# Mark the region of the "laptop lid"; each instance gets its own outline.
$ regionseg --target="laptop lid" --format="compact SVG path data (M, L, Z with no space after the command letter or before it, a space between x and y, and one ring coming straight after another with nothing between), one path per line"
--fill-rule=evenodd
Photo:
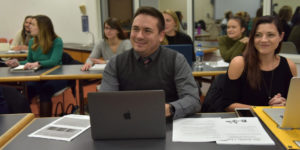
M169 48L178 52L182 54L183 54L187 61L190 66L192 67L193 63L193 53L194 53L193 49L193 45L191 44L176 44L172 45L162 45L165 47Z
M165 111L165 95L163 90L148 90L144 91L124 91L102 92L88 93L88 104L90 116L92 138L95 140L100 139L121 139L144 138L164 138L166 130Z
M283 117L283 119L281 127L284 128L300 128L300 116L299 118L300 110L300 78L298 77L293 77L291 80L287 97L287 101L286 106Z
M287 97L287 101L286 106L285 108L265 108L264 111L273 121L277 123L280 128L300 128L300 119L298 115L300 112L300 91L300 78L298 77L293 77L291 80Z

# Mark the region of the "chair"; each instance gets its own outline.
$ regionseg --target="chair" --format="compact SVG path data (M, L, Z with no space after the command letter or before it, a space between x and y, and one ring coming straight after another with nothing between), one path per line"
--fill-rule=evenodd
M178 52L184 55L189 65L192 67L193 61L193 53L194 55L193 45L191 44L178 44L176 45L162 45L165 47L169 48Z
M0 38L0 43L8 43L8 42L6 38Z
M289 41L285 42L282 42L280 54L281 53L294 54L298 54L297 48L296 47L294 43Z
M66 114L67 114L68 110L71 108L72 111L70 112L74 112L76 108L73 104L69 104L66 109L65 111L64 106L64 102L65 104L64 97L65 96L64 93L69 89L73 90L72 91L72 94L75 98L76 94L76 81L72 80L69 80L68 82L68 86L61 90L57 92L52 96L54 97L58 96L62 94L63 94L63 98L62 101L58 102L55 109L55 116L62 116ZM68 53L64 52L63 51L62 60L62 64L64 65L81 64L83 64L78 61L73 59ZM60 105L61 107L61 114L57 114L58 108Z

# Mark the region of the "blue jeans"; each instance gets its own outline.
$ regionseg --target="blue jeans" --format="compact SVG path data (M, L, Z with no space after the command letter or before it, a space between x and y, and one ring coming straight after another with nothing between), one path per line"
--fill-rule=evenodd
M40 101L41 102L51 102L51 99L54 94L60 90L64 88L68 85L68 81L66 80L46 80L48 81L31 82L27 82L28 95L28 99L30 100L34 97L38 95L39 95Z

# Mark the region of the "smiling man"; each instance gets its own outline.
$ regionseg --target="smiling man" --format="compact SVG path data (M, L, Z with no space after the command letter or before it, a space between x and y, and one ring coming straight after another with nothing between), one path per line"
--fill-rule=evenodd
M201 107L198 88L192 74L191 69L188 64L183 55L164 47L160 47L160 43L164 37L164 27L165 25L163 16L157 9L150 7L140 7L135 14L132 26L130 39L133 47L132 49L112 58L107 65L104 71L100 91L150 90L154 90L163 89L165 92L165 107L166 117L173 117L173 119L184 117L187 115L199 112Z

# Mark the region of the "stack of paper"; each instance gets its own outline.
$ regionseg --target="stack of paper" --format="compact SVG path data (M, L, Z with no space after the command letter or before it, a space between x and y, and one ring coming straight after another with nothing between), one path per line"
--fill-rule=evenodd
M228 118L224 119L218 118L185 118L177 120L173 122L173 142L203 142L216 141L217 144L228 144L251 145L275 145L275 144L265 131L259 121L256 117L242 117L238 118Z
M223 60L220 60L214 63L210 63L212 64L210 66L215 68L218 67L228 67L229 65L229 63L228 63Z
M107 65L105 64L95 64L88 70L104 70L105 66Z
M38 70L39 68L40 67L36 67L31 69L24 69L24 66L26 65L20 65L14 68L11 68L10 71L13 72L34 72Z

